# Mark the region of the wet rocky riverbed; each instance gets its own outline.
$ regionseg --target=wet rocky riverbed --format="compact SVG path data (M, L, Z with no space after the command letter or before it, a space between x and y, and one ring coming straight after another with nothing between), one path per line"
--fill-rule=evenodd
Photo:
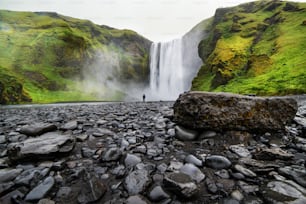
M299 110L294 121L286 127L286 132L254 134L240 131L230 131L222 132L207 130L200 132L198 137L191 141L182 141L178 139L182 133L180 128L171 120L173 115L173 102L133 102L129 103L60 105L12 107L0 107L0 203L38 203L42 204L63 203L209 203L306 203L306 102L305 97L299 97Z

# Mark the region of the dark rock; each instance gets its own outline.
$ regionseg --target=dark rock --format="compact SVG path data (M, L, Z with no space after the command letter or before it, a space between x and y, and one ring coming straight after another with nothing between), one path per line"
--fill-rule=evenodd
M293 165L294 166L289 166L283 167L278 169L278 172L282 175L286 176L287 178L292 179L297 183L306 188L306 171L305 167Z
M37 136L47 132L50 132L56 130L57 128L54 124L46 123L36 123L32 125L28 125L24 126L20 129L20 133L30 136Z
M131 195L136 195L140 193L144 192L151 182L151 180L149 176L148 171L144 170L136 170L128 174L124 181L124 185L130 196Z
M265 188L261 191L265 202L270 203L285 203L289 204L302 203L306 203L306 192L304 188L301 188L291 183L284 181L271 181L264 187Z
M105 151L102 156L102 161L106 162L113 161L117 161L121 158L122 154L122 151L118 148L115 147L111 148Z
M267 132L271 131L284 130L286 124L292 121L297 111L297 103L294 99L288 98L282 98L272 97L270 98L254 97L225 93L193 92L189 92L180 95L174 105L174 121L183 126L193 129L209 129L218 131L223 130L238 130L254 132Z
M9 182L5 183L0 183L0 195L1 195L5 192L10 190L15 184L12 182Z
M198 134L198 132L194 130L187 129L183 127L179 126L177 126L175 127L175 131L176 135L175 136L180 140L184 141L188 141L195 140L197 138Z
M214 169L226 169L230 167L231 165L231 161L226 158L226 157L218 155L210 155L212 156L208 156L205 161L205 164L210 167Z
M275 148L271 149L267 148L264 148L255 153L255 155L254 155L256 159L273 161L274 160L276 159L287 160L291 159L295 156L292 154L288 153L285 151L279 148Z
M98 179L95 175L87 173L86 174L86 178L84 175L84 182L82 185L81 191L78 196L78 198L77 198L79 203L93 203L101 199L106 192L107 190L106 186L102 183L100 179Z
M54 186L55 182L54 178L50 176L51 177L48 177L40 184L33 189L26 195L25 200L28 201L37 201L45 197L52 188Z
M39 160L47 158L52 158L60 156L58 155L63 155L70 152L74 148L75 142L75 138L68 135L63 135L56 132L50 132L52 133L47 133L39 137L34 138L30 138L26 140L21 143L12 144L8 148L8 154L9 158L13 161L28 160Z
M254 194L259 191L259 186L257 185L252 185L247 183L243 181L238 181L237 185L238 183L238 185L245 193L250 194Z
M179 196L186 198L189 198L195 196L198 192L199 191L198 187L192 180L189 176L183 173L171 173L166 175L163 181L164 184L166 189L167 190L174 193Z

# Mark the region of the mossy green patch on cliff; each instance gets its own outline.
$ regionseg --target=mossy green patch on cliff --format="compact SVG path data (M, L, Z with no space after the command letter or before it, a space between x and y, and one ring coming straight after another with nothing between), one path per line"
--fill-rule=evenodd
M297 3L278 1L257 1L230 8L217 9L213 22L212 21L210 35L199 44L199 53L203 61L203 65L200 70L197 77L193 81L192 90L219 91L233 92L247 94L254 93L260 95L281 95L306 93L306 63L305 59L306 53L305 49L306 43L305 32L306 34L306 27L303 23L306 18L306 3Z
M2 73L6 73L22 85L23 90L34 103L41 103L69 101L104 100L120 100L124 94L120 90L114 89L108 91L110 92L107 96L103 94L110 87L99 87L90 89L82 86L88 78L86 75L93 72L91 62L96 61L99 56L97 53L117 52L118 56L118 64L121 65L116 71L116 75L121 76L119 80L123 83L127 83L131 81L136 81L139 83L145 83L148 79L148 55L149 47L151 42L132 31L128 30L120 30L104 26L97 25L87 20L82 20L60 15L56 13L42 12L17 12L0 10L0 68ZM10 103L29 102L21 97L16 101L4 99L5 103ZM6 85L5 76L1 74L0 82ZM106 66L104 64L95 66ZM96 94L100 91L102 94Z

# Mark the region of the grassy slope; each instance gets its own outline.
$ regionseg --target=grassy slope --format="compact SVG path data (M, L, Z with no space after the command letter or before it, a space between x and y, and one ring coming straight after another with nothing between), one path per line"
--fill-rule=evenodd
M255 93L259 95L278 95L306 93L306 39L305 35L306 31L306 3L289 3L278 1L259 1L241 5L236 7L217 10L214 21L210 26L211 32L209 37L201 42L199 48L199 52L204 63L193 83L192 90L218 91L233 92L245 94Z
M82 78L83 68L90 64L88 62L95 60L97 51L110 52L117 52L122 65L118 71L118 76L122 82L133 80L140 82L145 81L148 74L148 51L150 42L131 30L119 30L104 26L98 26L86 20L76 19L59 15L55 13L39 13L4 11L0 11L0 95L1 103L16 103L25 102L44 103L60 101L103 100L116 100L120 99L120 95L119 91L114 91L114 94L108 98L98 97L96 93L77 88ZM21 87L17 93L15 86ZM6 80L7 76L13 80ZM10 97L15 94L17 97Z

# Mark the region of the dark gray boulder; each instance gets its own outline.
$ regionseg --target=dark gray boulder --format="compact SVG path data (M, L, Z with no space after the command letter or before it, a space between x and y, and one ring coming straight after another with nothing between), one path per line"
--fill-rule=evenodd
M254 132L262 132L284 130L286 124L292 121L298 109L297 103L293 98L279 97L271 97L267 98L263 97L255 97L226 93L194 92L186 92L188 93L181 94L174 104L174 122L185 127L193 129L207 129L219 131L224 130L236 130Z

